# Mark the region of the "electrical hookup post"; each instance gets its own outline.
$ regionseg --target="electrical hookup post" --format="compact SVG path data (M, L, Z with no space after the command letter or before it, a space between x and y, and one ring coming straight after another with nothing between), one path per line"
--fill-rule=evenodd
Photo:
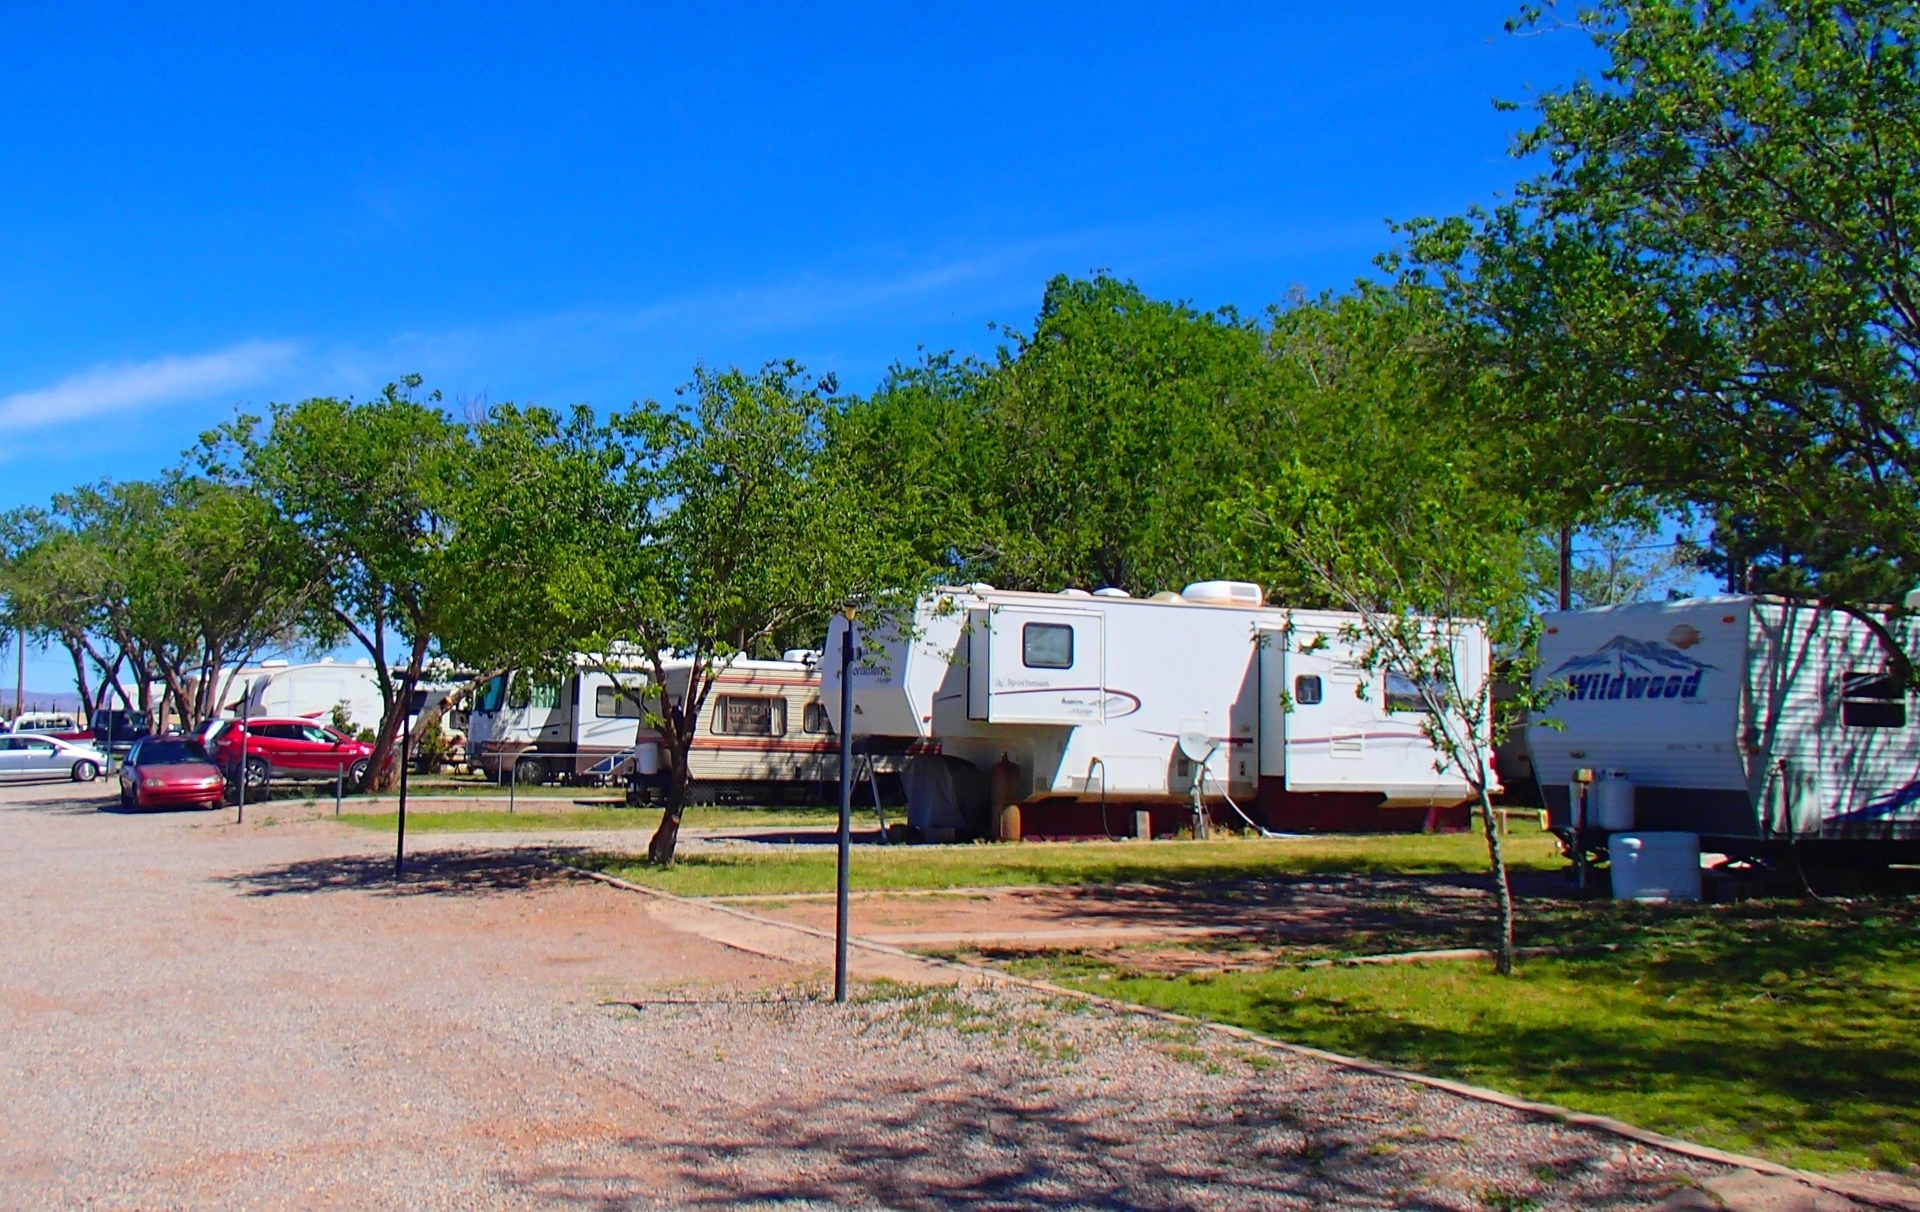
M852 736L853 694L851 671L855 652L854 633L855 607L849 606L843 609L848 624L843 633L840 657L840 684L839 767L840 791L837 850L836 916L834 1002L843 1005L847 1000L848 939L849 931L850 843L852 779Z
M410 759L410 733L413 719L423 711L428 694L426 690L414 689L409 694L402 725L399 792L397 814L396 852L393 877L397 883L402 876Z

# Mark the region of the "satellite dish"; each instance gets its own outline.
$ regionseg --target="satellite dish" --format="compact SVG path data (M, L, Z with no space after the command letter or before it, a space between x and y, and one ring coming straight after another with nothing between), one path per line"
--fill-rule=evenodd
M1197 764L1206 762L1216 747L1213 743L1207 731L1203 729L1182 730L1179 740L1179 747L1183 756Z

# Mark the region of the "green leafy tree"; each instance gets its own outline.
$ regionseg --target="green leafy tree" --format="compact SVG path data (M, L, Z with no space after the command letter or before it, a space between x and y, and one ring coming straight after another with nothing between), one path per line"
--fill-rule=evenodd
M321 639L350 636L370 657L384 706L370 761L369 784L376 789L390 784L398 773L392 757L404 711L468 570L469 553L457 546L458 512L475 442L470 430L438 408L438 393L416 400L419 376L410 376L368 402L321 397L274 407L268 423L247 416L203 438L202 459L224 482L249 488L272 506L276 520L302 547L298 566L313 570L320 588L306 626ZM400 652L389 651L390 637L398 637Z
M1458 364L1504 375L1503 424L1553 443L1552 456L1533 464L1542 478L1640 491L1664 507L1707 514L1720 567L1740 584L1827 600L1873 626L1902 676L1913 678L1912 660L1864 605L1901 602L1920 576L1920 488L1916 488L1915 441L1920 429L1920 124L1920 10L1890 2L1602 0L1580 18L1608 60L1601 79L1545 96L1519 153L1543 156L1549 166L1507 205L1442 222L1410 224L1408 273L1446 298ZM1553 20L1533 11L1520 25Z
M1307 576L1331 605L1358 615L1343 636L1363 670L1401 674L1417 686L1425 709L1423 728L1438 757L1438 766L1463 778L1476 802L1487 845L1497 904L1496 968L1504 975L1513 971L1514 906L1492 800L1494 750L1539 697L1527 690L1494 703L1485 669L1461 661L1462 647L1481 633L1498 653L1519 654L1508 676L1527 683L1533 581L1528 574L1529 520L1508 498L1491 493L1464 466L1428 465L1395 485L1400 509L1382 510L1380 500L1356 500L1340 477L1303 467L1273 483L1251 488L1235 516L1248 557Z
M853 601L884 601L914 592L924 575L911 547L874 520L884 515L874 488L844 474L822 456L832 383L815 383L792 363L773 363L756 372L699 370L677 405L641 404L596 427L585 413L563 428L538 419L521 436L540 481L554 490L526 501L545 530L546 561L528 568L567 651L590 654L611 674L635 660L651 671L647 685L629 691L643 698L642 729L658 732L670 778L662 820L648 848L653 863L671 864L690 782L689 754L716 677L732 660L817 640L831 611ZM689 665L684 681L668 676L670 660ZM538 659L540 646L528 643L520 652Z
M1139 594L1218 575L1231 550L1209 523L1210 503L1285 441L1268 422L1267 360L1261 326L1225 310L1209 313L1149 298L1129 283L1101 277L1051 280L1031 333L1005 328L1009 343L991 364L937 357L896 370L872 397L855 405L834 425L834 452L863 478L888 487L887 499L922 554L947 566L956 578L986 580L1007 588L1120 587Z
M0 599L4 599L4 627L44 644L56 644L70 655L83 708L89 712L98 704L92 674L102 674L109 685L117 685L118 651L110 638L102 634L106 620L107 564L93 538L76 532L59 512L23 507L0 517ZM144 680L139 690L143 708L147 691Z

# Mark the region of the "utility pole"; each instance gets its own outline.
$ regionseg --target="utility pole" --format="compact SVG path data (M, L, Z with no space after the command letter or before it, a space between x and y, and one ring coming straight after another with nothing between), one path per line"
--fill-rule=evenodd
M836 1005L847 1002L850 867L850 829L852 778L851 742L853 697L851 674L854 652L854 609L849 607L844 610L847 623L841 648L840 687L841 692L840 729L840 796L837 847L836 925L834 999Z
M1559 608L1562 612L1571 610L1572 598L1572 557L1571 544L1572 532L1569 526L1561 526L1559 534Z
M14 718L17 720L24 710L24 658L26 643L25 629L23 625L18 628L16 639L17 668L16 673L16 692L14 706Z

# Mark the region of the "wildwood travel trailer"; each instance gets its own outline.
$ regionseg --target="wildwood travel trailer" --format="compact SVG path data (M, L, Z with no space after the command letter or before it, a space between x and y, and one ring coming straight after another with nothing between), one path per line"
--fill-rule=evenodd
M1264 607L1258 585L1213 581L1139 600L1115 590L1053 594L1001 591L982 585L937 590L918 601L910 626L855 621L860 656L852 671L855 736L932 742L962 783L1019 805L1023 833L1041 836L1134 835L1143 810L1156 837L1184 823L1195 782L1214 819L1230 820L1229 798L1262 826L1277 830L1412 830L1465 826L1470 788L1442 763L1424 732L1420 690L1404 677L1361 670L1341 632L1357 615ZM1489 655L1484 633L1472 624L1457 624L1457 663L1471 686L1486 678ZM822 696L829 714L839 711L839 640L849 623L836 616L827 639ZM924 810L915 804L916 769L907 770L910 818Z
M566 678L546 683L521 673L501 674L477 690L470 718L469 763L497 781L509 773L523 782L601 783L625 779L633 769L650 776L659 768L658 733L640 728L641 709L627 688L644 688L650 679L638 666L622 674L620 684L583 658ZM696 726L690 764L694 802L728 798L821 800L827 798L824 786L838 781L837 745L821 701L817 654L795 650L779 661L736 659L720 670ZM683 701L692 668L690 660L673 660L665 664L669 699Z
M1702 849L1750 857L1796 845L1883 861L1920 849L1920 720L1873 631L1859 618L1806 603L1754 596L1721 596L1544 615L1536 685L1560 684L1566 689L1529 727L1527 741L1553 826L1569 830L1576 770L1598 779L1587 787L1590 829L1602 798L1617 806L1610 828L1700 834ZM1909 653L1916 637L1914 619L1879 620Z

